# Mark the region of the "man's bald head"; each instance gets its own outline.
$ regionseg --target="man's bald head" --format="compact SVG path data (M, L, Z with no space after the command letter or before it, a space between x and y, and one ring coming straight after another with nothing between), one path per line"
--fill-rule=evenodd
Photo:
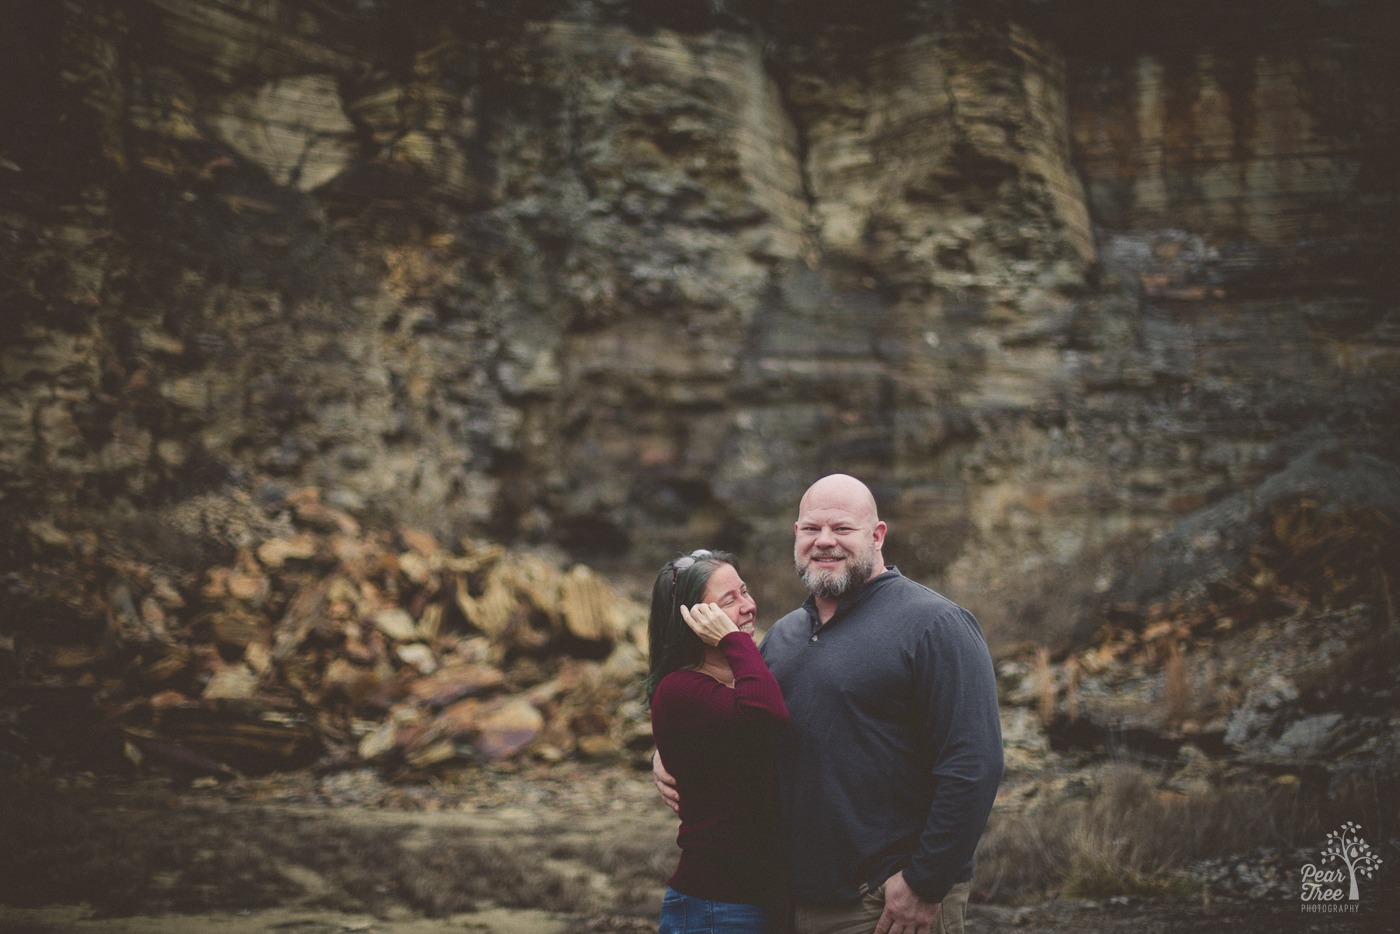
M877 506L873 495L865 483L852 476L844 474L831 474L820 479L811 485L803 496L799 506L799 516L813 509L834 509L846 512L854 518L859 518L863 524L872 527L879 522Z

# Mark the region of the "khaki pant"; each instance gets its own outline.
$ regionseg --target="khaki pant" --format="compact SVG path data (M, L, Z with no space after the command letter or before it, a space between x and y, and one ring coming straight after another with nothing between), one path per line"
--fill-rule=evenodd
M878 889L863 896L859 902L843 903L828 905L797 905L794 914L794 934L872 934L884 909L885 901L884 896L885 886L881 885ZM970 882L955 884L942 902L932 930L933 934L964 934L965 909L970 895Z

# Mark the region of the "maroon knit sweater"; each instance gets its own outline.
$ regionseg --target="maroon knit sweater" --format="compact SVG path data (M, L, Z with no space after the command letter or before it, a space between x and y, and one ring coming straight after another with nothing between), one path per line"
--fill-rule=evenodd
M779 687L750 636L735 632L721 638L720 645L736 679L733 689L698 671L680 669L665 676L652 695L651 714L654 739L666 769L676 778L681 798L681 822L677 842L682 852L676 871L667 882L678 892L701 899L761 905L775 900L783 872L776 820L776 784L773 760L773 738L789 719Z

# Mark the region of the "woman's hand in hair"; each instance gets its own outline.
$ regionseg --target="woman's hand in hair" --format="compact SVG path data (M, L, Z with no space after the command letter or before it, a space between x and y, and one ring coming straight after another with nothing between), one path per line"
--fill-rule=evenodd
M739 631L737 626L716 603L704 603L689 607L681 606L680 611L685 621L704 643L711 646L717 645L721 638L730 633Z

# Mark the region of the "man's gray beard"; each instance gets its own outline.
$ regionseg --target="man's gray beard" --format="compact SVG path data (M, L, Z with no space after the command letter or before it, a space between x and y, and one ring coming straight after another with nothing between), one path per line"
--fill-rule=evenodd
M869 578L874 568L873 561L863 560L866 556L853 554L848 560L847 570L838 575L829 575L809 563L805 567L798 561L798 574L812 595L819 599L828 600L836 600L847 593L857 583Z

